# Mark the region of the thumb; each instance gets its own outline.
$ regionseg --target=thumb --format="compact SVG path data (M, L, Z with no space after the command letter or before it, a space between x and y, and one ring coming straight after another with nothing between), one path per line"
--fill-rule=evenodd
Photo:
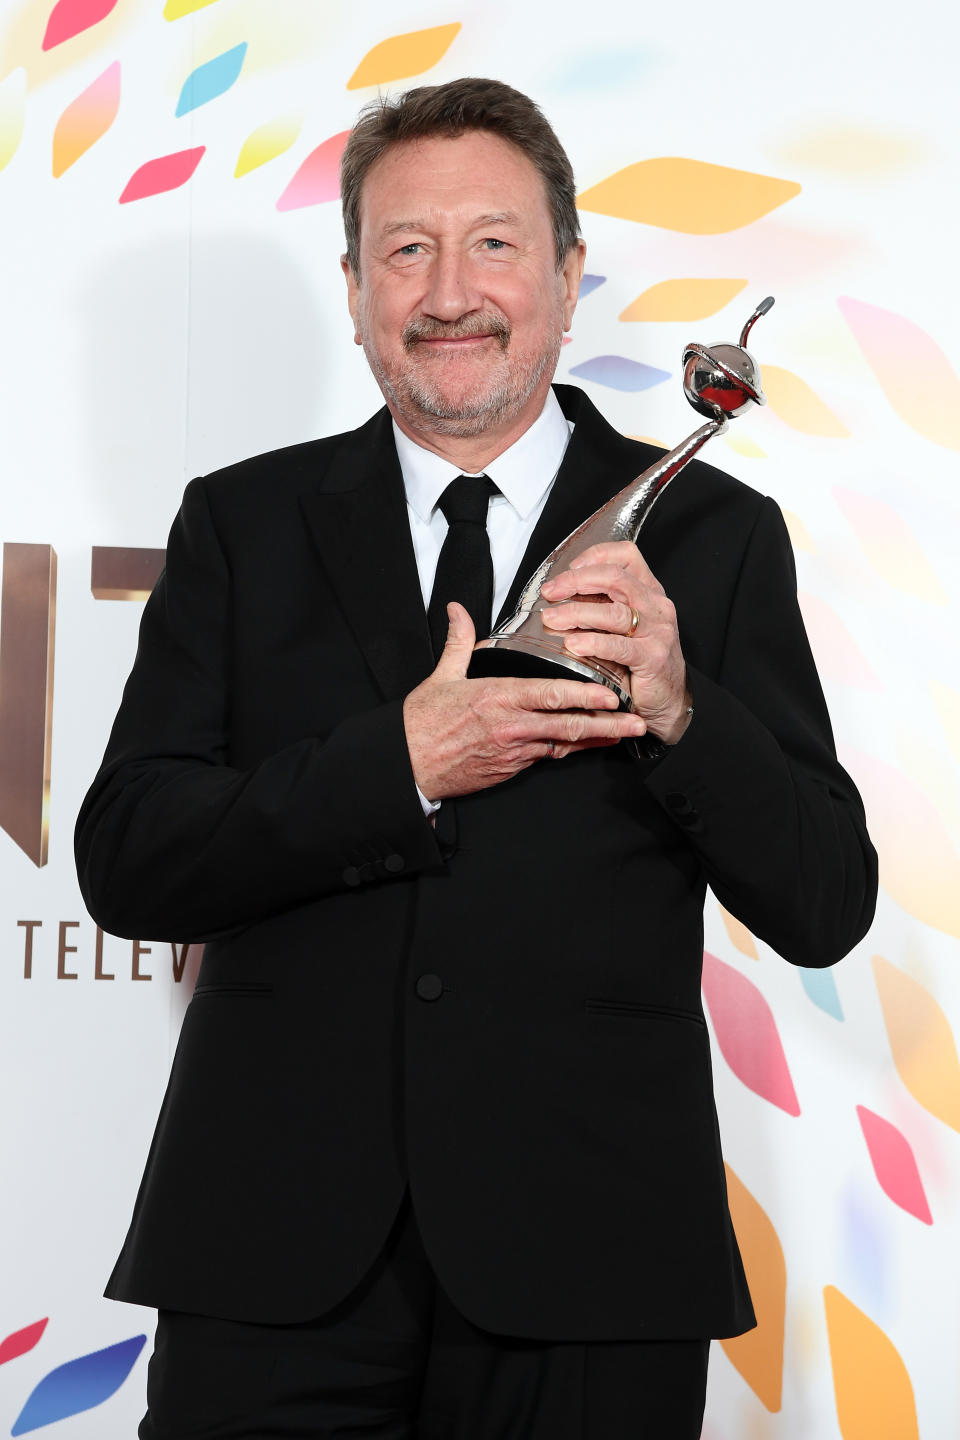
M434 672L439 678L450 680L465 678L476 640L475 628L469 613L464 606L457 602L449 602L447 606L448 630L445 646Z

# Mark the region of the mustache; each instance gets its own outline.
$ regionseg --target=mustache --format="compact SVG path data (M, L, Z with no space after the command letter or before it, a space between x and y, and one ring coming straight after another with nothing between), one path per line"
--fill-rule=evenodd
M450 322L443 322L438 319L424 316L413 319L404 327L401 337L404 347L410 349L422 341L437 340L451 340L484 336L491 336L497 339L502 350L506 350L511 334L510 326L504 317L495 313L470 313Z

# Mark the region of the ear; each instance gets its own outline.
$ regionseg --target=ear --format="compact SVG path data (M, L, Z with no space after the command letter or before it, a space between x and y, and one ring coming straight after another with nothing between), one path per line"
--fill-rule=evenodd
M578 239L568 251L561 271L564 287L563 311L564 315L564 331L570 330L579 295L579 288L584 269L586 253L586 246L583 239Z
M359 295L360 285L352 270L347 255L343 254L340 258L340 262L347 286L348 308L354 324L354 342L358 345L362 344L358 321L359 307Z

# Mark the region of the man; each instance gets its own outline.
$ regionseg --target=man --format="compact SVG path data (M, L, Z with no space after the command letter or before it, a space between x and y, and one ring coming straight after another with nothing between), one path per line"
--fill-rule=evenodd
M494 81L462 80L375 105L355 127L342 161L348 306L387 407L358 431L252 460L188 486L103 766L79 816L76 847L84 897L99 922L118 934L204 939L207 946L127 1242L107 1293L160 1308L144 1440L355 1434L446 1440L692 1440L701 1430L709 1336L738 1334L755 1323L726 1203L699 986L704 886L791 962L829 965L865 933L875 900L875 863L856 790L840 767L796 605L789 543L775 505L696 462L662 500L636 546L598 546L545 592L570 651L613 659L628 674L633 713L616 713L606 688L569 681L465 678L476 631L505 611L545 553L656 458L653 449L615 434L578 390L550 384L584 267L570 166L548 123L529 99Z

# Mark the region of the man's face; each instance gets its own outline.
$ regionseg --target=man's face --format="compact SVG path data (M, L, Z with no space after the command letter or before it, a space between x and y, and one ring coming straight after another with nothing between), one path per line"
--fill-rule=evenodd
M562 270L558 270L550 210L540 174L520 150L490 133L477 131L455 138L432 138L394 146L369 169L361 194L360 281L343 262L355 332L389 407L406 430L467 437L532 421L540 413L557 363L563 331L570 328L583 266L583 242L569 252Z

